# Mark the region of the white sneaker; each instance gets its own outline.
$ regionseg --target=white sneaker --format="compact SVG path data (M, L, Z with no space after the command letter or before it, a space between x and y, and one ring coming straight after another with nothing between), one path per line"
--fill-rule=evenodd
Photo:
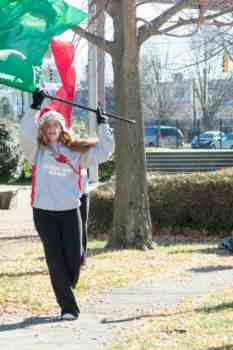
M64 320L70 321L77 320L79 316L78 315L74 315L70 313L65 313L61 315L61 319Z

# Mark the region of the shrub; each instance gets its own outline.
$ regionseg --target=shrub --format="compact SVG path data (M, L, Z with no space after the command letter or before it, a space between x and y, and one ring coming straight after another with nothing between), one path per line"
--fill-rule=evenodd
M115 163L113 158L112 158L106 162L102 164L100 164L99 169L99 175L100 181L108 181L112 176L114 172L115 168Z
M32 175L32 171L31 166L28 160L25 159L24 161L23 170L23 178L26 179L31 179Z
M88 226L89 224L89 230L92 236L97 237L100 233L107 234L110 230L112 225L113 217L113 196L114 198L113 187L110 181L109 183L99 186L97 190L91 192L90 197L90 212L89 221Z
M195 230L214 232L230 231L233 227L233 169L211 173L202 173L186 175L170 175L164 176L154 175L149 178L149 187L150 207L152 220L154 227L165 228L191 228ZM102 189L98 189L92 194L90 215L92 227L99 227L99 231L107 232L111 229L113 214L113 193L112 184L104 186L106 192Z
M157 224L161 227L188 227L200 230L215 231L232 229L233 225L233 171L225 171L206 174L179 175L172 177L167 176L163 177L152 178L150 182L150 200L152 219L153 223Z
M0 125L0 176L1 180L6 182L13 181L17 179L21 176L23 167L23 156L20 148L18 135L18 131L17 127L13 123L5 122L1 122Z

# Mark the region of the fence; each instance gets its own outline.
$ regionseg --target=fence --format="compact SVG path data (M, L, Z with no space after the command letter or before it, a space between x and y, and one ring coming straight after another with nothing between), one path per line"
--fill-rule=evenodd
M204 149L211 148L212 141L218 140L216 148L220 149L229 148L233 148L233 119L217 119L213 120L211 127L207 129L201 120L197 120L193 126L192 122L190 120L186 121L174 120L155 120L152 125L145 125L145 138L146 146L153 147L166 147L167 149L172 148L197 148L199 149L206 148ZM230 138L232 135L232 147L226 147L225 143L226 137ZM210 142L202 143L203 135L204 132L208 132L208 136ZM152 135L148 137L148 131L150 128ZM154 129L154 133L152 132Z

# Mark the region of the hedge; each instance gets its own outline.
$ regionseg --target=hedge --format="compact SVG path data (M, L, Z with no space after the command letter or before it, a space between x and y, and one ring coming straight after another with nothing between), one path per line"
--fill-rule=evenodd
M151 215L154 227L162 229L163 228L177 229L182 228L188 228L201 231L216 232L227 232L233 228L233 169L209 173L202 173L186 175L172 175L162 176L156 175L148 177ZM113 213L113 196L114 198L113 184L110 183L100 187L92 193L91 198L90 223L90 232L95 235L98 232L108 233L112 227Z

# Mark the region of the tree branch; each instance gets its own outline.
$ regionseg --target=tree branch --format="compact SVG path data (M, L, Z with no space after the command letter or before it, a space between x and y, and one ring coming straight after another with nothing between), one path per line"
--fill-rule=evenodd
M176 4L165 11L159 16L152 20L149 25L146 24L140 27L138 31L138 42L139 46L153 35L155 35L159 34L159 30L161 26L165 23L166 23L175 15L193 3L193 0L178 0Z
M189 38L193 36L198 33L199 30L197 26L196 30L195 28L191 33L180 35L167 32L162 33L160 33L165 35L168 36L178 38Z
M173 0L137 0L136 2L136 6L138 7L143 5L153 3L165 5L174 5L175 3L175 1Z
M149 25L144 25L139 28L138 39L138 45L141 45L153 35L159 35L168 33L174 30L183 26L194 24L198 24L200 19L199 17L193 18L186 20L180 18L176 24L169 27L163 30L160 30L160 27L171 19L175 15L183 9L187 7L188 3L190 4L193 0L189 1L190 0L181 0L178 5L173 6L163 13L158 17L151 21ZM205 16L203 19L204 21L213 19L226 14L232 11L232 8L214 14Z
M233 5L232 4L231 0L210 0L208 5L209 9L217 11L218 10L222 10L228 8L229 8ZM176 5L177 1L175 0L136 0L136 5L137 7L148 4L153 3L163 5ZM193 0L189 6L188 8L193 9L199 9L200 7L200 0Z
M92 6L96 6L98 7L98 11L96 11L96 7L93 9L95 9L93 14L89 20L88 25L87 23L87 28L85 29L79 26L71 29L81 37L86 39L87 41L108 53L113 56L114 46L115 48L114 43L115 42L107 40L103 37L101 37L92 32L89 32L88 29L93 26L94 28L96 27L95 23L98 18L106 11L107 12L110 5L110 0L92 0L91 5L90 3L89 8Z
M181 19L176 24L164 29L164 30L159 31L159 34L165 34L170 32L171 31L175 30L180 27L189 25L194 24L198 24L200 19L201 18L197 17L195 18L191 18L187 20ZM229 12L230 11L226 10L224 11L210 15L208 15L204 17L203 18L204 21L208 21L211 20L220 16L222 16Z
M115 46L114 47L114 42L112 41L107 40L101 37L91 33L80 27L74 27L76 28L72 28L72 30L83 38L87 40L92 44L103 50L111 55L113 55L114 50Z

